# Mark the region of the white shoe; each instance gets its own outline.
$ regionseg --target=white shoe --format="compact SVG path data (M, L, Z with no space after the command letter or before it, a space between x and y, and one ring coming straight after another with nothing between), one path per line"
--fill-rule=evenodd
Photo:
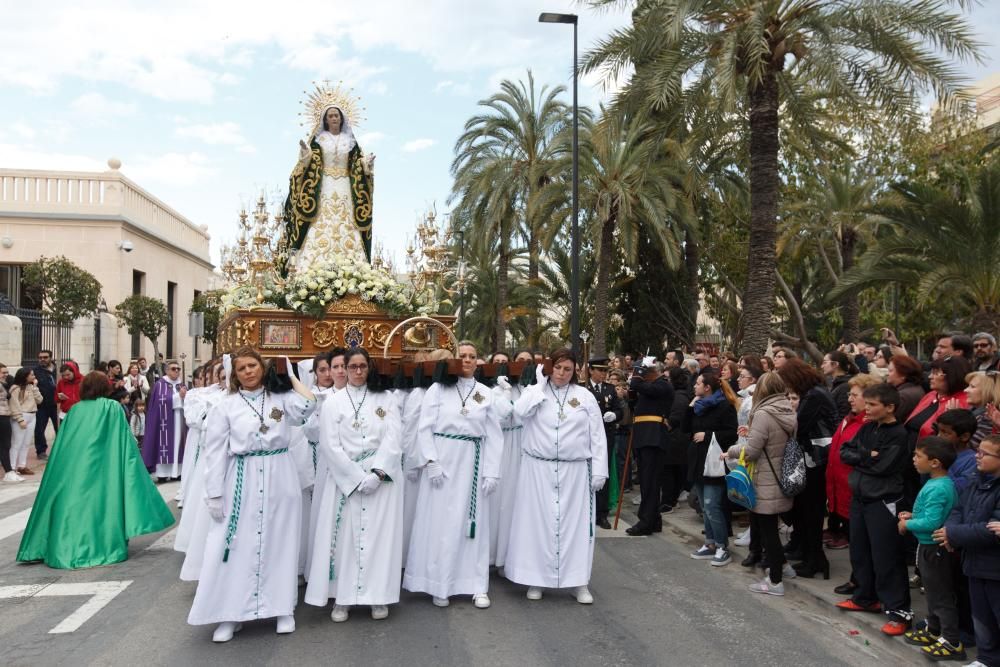
M526 596L528 600L541 600L543 596L543 592L541 588L537 587L529 587L527 590Z
M223 643L231 640L236 632L239 632L242 628L242 624L235 622L222 622L216 629L213 634L213 642Z
M4 474L3 481L10 482L18 482L24 480L19 474L12 470Z
M587 586L580 586L575 589L576 601L581 604L593 604L594 599Z
M771 582L769 577L766 577L759 582L749 586L749 590L752 592L766 594L776 596L784 596L784 588L783 583L775 584Z
M486 609L491 606L491 602L489 596L485 593L480 594L476 594L472 596L475 607L479 609Z
M678 503L687 501L690 495L688 491L683 491L679 494L678 499Z
M294 616L289 615L287 616L278 616L277 621L276 630L277 634L287 634L292 633L296 630Z
M749 546L751 539L750 532L749 528L742 533L733 541L736 546Z
M797 573L790 563L786 562L782 568L782 579L793 579L797 577ZM764 568L764 572L765 576L769 576L769 568Z
M434 596L433 599L433 604L438 607L448 607L450 603L448 598L442 598Z
M373 605L371 608L371 616L373 620L382 620L388 617L389 613L388 606L384 605Z
M641 497L640 495L636 495L632 500L632 505L635 506L639 506L641 503Z
M335 605L331 614L331 620L336 623L346 622L349 617L349 606Z

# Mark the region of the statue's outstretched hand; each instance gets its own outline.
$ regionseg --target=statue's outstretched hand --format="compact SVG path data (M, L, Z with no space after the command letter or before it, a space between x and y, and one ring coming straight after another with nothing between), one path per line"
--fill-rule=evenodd
M310 150L308 146L304 141L305 140L300 140L299 144L300 146L300 159L304 159L310 154Z

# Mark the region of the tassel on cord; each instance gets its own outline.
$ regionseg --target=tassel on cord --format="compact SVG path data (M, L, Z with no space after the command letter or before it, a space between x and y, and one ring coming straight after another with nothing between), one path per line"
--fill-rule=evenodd
M230 550L229 548L226 548L224 552L223 561L224 562L228 562L228 561Z
M470 523L469 538L474 539L475 537L476 527L476 523L475 521L471 521Z

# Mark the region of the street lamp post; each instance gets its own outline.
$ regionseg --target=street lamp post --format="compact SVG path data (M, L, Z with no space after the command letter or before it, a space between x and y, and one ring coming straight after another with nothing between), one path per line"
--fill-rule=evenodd
M572 198L571 257L571 330L570 335L573 352L578 356L580 351L580 262L579 215L579 166L578 117L578 64L577 60L578 38L577 32L578 16L574 14L565 14L544 12L539 15L539 23L553 23L572 24L573 28L573 117Z

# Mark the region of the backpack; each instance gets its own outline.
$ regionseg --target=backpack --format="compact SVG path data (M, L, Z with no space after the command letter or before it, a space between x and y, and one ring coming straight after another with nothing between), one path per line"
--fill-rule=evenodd
M777 473L770 459L765 445L764 453L772 472L775 476L782 493L787 497L794 497L803 491L806 485L806 468L804 454L800 446L794 438L790 438L786 443L781 463L781 475Z
M736 504L746 509L752 509L756 504L756 494L752 479L753 471L753 463L747 464L745 460L745 448L743 448L736 466L726 475L725 480L729 499Z

